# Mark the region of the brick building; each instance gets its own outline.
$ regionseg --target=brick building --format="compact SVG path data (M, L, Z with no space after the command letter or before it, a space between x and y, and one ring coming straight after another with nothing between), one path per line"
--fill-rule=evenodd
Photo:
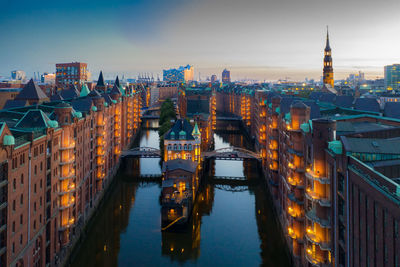
M87 63L75 62L71 62L73 63L62 63L56 64L56 76L55 80L57 88L63 88L67 87L72 84L77 85L81 85L86 82L87 82L90 75L87 69Z
M19 107L0 111L0 210L1 214L0 227L0 266L37 266L58 265L62 263L68 253L68 248L76 239L98 204L118 165L120 152L131 144L140 122L140 102L139 93L132 88L121 88L115 87L102 93L96 90L91 91L85 96L65 100L36 102L33 106ZM30 89L41 90L32 81L27 85ZM45 94L39 91L39 95Z

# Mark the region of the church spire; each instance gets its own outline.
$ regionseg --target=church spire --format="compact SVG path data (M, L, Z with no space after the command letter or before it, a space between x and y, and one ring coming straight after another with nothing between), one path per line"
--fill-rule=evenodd
M327 29L326 44L325 51L330 51L331 50L329 42L329 29L327 25Z
M327 25L326 45L324 52L324 59L323 78L323 83L326 87L328 85L332 88L334 88L333 66L332 61L332 56L331 49L329 41L329 30Z

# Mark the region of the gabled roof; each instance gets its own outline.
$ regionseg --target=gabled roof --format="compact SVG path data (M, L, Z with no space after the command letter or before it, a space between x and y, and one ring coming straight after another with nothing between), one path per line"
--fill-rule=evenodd
M99 76L97 83L97 86L104 87L105 87L105 84L102 72L101 70Z
M165 140L172 140L179 139L179 133L183 130L186 134L185 140L194 140L194 138L192 134L193 130L193 128L187 120L183 119L178 119L170 130L166 133L165 138ZM171 132L175 137L172 139L171 136Z
M111 91L110 90L110 95L122 95L121 90L120 92L119 86L115 83Z
M3 108L4 109L9 109L13 108L24 107L29 105L27 100L17 100L13 99L15 100L7 100Z
M334 103L337 106L345 108L351 108L353 104L354 100L353 96L343 95L339 96L336 96Z
M290 107L293 102L299 99L292 97L284 97L281 99L280 106L280 110L281 114L285 114L289 112L290 111Z
M310 107L310 119L314 119L322 117L321 116L320 110L320 106L314 101L309 101L303 101L303 103Z
M71 101L71 104L74 110L84 113L89 113L92 105L92 102L90 98L78 98L80 99L75 99Z
M95 89L91 91L88 95L89 97L93 98L97 98L101 97L101 94Z
M368 111L375 112L379 113L380 109L380 108L379 104L375 98L357 98L355 102L354 108L358 110Z
M17 128L24 128L33 129L42 128L46 128L50 127L48 123L49 123L50 120L46 114L42 111L38 109L32 109L27 112L20 120L15 126Z
M321 96L320 94L319 101L324 102L326 102L333 103L336 96L335 94L331 93L324 92Z
M388 102L385 104L384 111L384 116L386 117L390 117L400 119L400 102Z
M80 93L77 89L75 85L71 85L69 88L69 89L59 91L63 99L70 99L77 98L80 94Z
M16 96L15 100L44 100L48 99L47 95L43 92L41 88L31 79L25 86L17 96Z
M50 99L52 101L60 101L64 100L64 99L58 91L57 93L51 96Z

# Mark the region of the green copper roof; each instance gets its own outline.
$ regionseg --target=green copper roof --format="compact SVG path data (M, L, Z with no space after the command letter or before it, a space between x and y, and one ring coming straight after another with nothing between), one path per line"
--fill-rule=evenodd
M58 126L58 122L54 120L50 120L49 119L48 124L51 128L57 128ZM82 113L80 111L79 113L81 114L81 118L82 117Z
M341 141L335 140L337 141L334 141L328 142L328 149L329 149L335 153L336 154L342 154L343 148L342 150L342 145Z
M119 89L120 89L122 96L125 96L126 95L125 88L120 85Z
M112 100L112 103L117 104L117 100Z
M82 113L80 112L75 111L73 114L74 117L78 118L82 118Z
M80 93L80 97L84 97L88 95L90 92L90 91L85 83L84 85L83 83Z
M276 113L280 114L280 107L277 107L275 110ZM271 105L272 107L272 104Z
M286 121L290 121L291 119L291 114L290 113L286 113L285 115L285 119Z
M106 102L104 102L104 106L107 107L108 107L108 103Z
M3 138L3 145L7 146L14 145L15 145L15 138L13 136L9 135L5 135Z
M200 133L197 123L195 123L194 130L193 128L192 135L201 135L201 131Z
M92 111L96 112L97 111L97 107L96 106L92 106Z
M303 132L307 133L310 132L310 125L308 123L304 123L300 125L300 127L303 131Z

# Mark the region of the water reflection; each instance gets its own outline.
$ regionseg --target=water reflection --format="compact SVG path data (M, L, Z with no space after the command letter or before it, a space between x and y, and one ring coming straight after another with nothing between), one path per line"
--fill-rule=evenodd
M118 176L115 184L103 206L98 209L98 213L87 229L87 234L72 262L71 266L158 266L162 265L235 266L254 266L258 265L275 266L290 266L282 237L268 198L268 194L260 180L256 161L211 161L212 169L206 176L205 182L199 186L193 207L192 215L187 223L187 227L178 232L161 231L162 224L160 196L163 190L160 183L141 183L136 179L140 173L162 173L157 159L136 159L126 163L126 169ZM239 136L216 135L215 142L216 148L229 146L229 141L235 146L247 147L246 140ZM212 176L242 176L247 178L246 184L232 186L213 181ZM155 130L143 132L140 141L141 146L158 147L158 134Z

